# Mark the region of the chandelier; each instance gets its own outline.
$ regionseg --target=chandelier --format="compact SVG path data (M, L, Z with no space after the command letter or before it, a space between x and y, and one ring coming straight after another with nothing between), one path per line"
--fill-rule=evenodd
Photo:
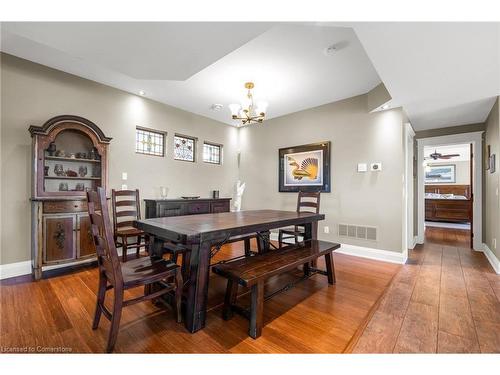
M255 106L253 96L251 91L254 87L254 83L252 82L245 83L245 88L248 90L246 98L241 104L230 104L229 107L231 111L232 115L232 119L237 120L241 120L242 124L243 125L255 123L262 123L265 117L267 106L267 102L259 102Z

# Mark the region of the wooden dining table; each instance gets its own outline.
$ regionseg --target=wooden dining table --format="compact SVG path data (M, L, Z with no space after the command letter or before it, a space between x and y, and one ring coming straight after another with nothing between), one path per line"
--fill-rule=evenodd
M246 211L156 218L134 221L135 226L150 235L150 256L155 257L163 257L164 245L165 241L172 241L185 247L189 253L189 259L188 280L185 280L185 311L184 320L186 328L193 333L203 328L206 320L210 264L210 260L213 249L218 249L232 237L256 233L261 251L270 251L270 230L282 227L300 225L304 227L304 239L315 239L317 232L317 222L326 218L323 214L274 210L250 210Z

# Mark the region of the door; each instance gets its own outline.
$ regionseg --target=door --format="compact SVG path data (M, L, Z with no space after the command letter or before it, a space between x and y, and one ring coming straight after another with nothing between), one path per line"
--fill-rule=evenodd
M77 232L78 254L78 258L86 257L95 255L95 248L91 232L91 228L89 216L86 214L82 214L77 216L78 220Z
M75 243L76 217L73 213L72 215L44 215L43 220L44 255L43 263L58 263L64 261L71 260L76 258Z

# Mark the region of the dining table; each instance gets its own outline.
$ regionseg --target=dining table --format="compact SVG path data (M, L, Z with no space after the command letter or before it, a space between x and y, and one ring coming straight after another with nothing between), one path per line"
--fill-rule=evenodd
M325 215L309 212L300 212L265 209L263 210L252 210L206 214L153 218L134 221L134 226L142 230L150 236L150 257L163 257L165 242L172 242L185 247L189 259L187 277L184 284L184 323L188 331L192 333L204 328L207 314L207 306L210 266L210 261L215 249L219 249L232 238L243 235L256 234L257 241L261 252L271 251L270 230L290 226L302 226L304 230L304 240L317 238L317 222L324 219Z

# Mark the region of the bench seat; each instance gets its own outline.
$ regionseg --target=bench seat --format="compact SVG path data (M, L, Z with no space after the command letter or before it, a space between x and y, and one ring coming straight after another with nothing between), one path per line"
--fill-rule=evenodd
M267 279L294 269L300 265L304 265L304 271L308 273L310 262L325 256L326 270L329 284L335 284L334 266L331 253L340 247L340 244L317 240L307 240L300 244L288 246L259 255L217 265L212 268L213 272L228 279L226 294L223 312L223 317L226 321L231 318L233 310L239 310L235 304L239 284L251 288L251 303L249 335L254 338L259 337L262 329L264 293L264 284Z

